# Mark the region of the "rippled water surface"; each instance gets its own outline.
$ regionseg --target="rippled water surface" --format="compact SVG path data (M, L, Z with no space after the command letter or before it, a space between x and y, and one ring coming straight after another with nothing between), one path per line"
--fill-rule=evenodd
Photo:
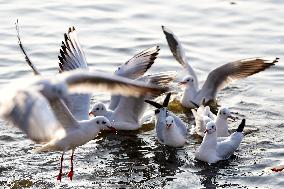
M156 141L154 129L141 132L123 132L116 134L103 134L75 151L75 176L71 183L65 175L61 183L56 182L56 176L58 172L60 153L34 154L31 151L35 145L16 129L10 128L1 121L0 134L0 188L10 188L30 187L35 188L107 188L220 188L280 188L284 186L284 173L272 173L267 168L284 162L284 138L283 134L284 124L284 68L283 64L284 42L284 1L276 0L265 0L261 1L251 0L233 1L219 0L187 1L179 0L171 1L153 0L131 1L108 1L72 1L0 0L0 87L14 79L33 76L18 48L14 23L18 18L21 28L22 39L32 60L45 75L57 73L57 56L63 36L69 26L75 26L91 69L114 71L116 67L138 52L159 43L161 49L159 58L148 73L164 71L180 71L181 67L173 58L168 48L161 29L161 24L170 27L179 37L187 51L190 63L204 81L209 70L228 62L243 58L259 56L279 57L281 61L273 68L244 80L238 81L227 87L218 94L219 104L228 106L240 119L246 117L248 125L247 129L253 131L246 135L239 150L228 160L210 166L194 159L194 153L201 140L188 137L189 143L184 148L174 149L162 146ZM99 100L109 102L109 95L95 94L92 102ZM71 166L67 155L64 167L66 174ZM186 118L187 123L192 124L192 118ZM232 123L232 129L238 123Z

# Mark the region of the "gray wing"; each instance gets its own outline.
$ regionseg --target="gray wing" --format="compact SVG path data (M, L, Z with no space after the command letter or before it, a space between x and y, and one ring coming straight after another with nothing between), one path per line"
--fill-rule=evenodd
M74 27L69 28L67 35L65 32L64 37L64 41L62 41L62 45L60 50L60 54L58 57L60 62L59 63L59 70L60 72L72 70L79 68L84 69L88 69L87 61L86 60L85 56L78 39L76 31Z
M118 67L118 68L115 72L115 74L120 76L129 78L133 79L137 79L137 78L142 76L152 65L157 57L159 53L159 46L154 46L139 53L134 56L129 60L125 63Z
M153 47L145 50L137 54L125 63L118 67L118 68L115 72L116 75L133 79L137 79L137 78L142 76L152 65L157 57L159 53L159 46L155 46ZM109 109L114 110L117 106L120 100L121 96L119 95L112 95L111 98L110 102Z
M88 70L88 67L86 59L82 48L81 47L76 31L74 27L69 28L67 35L65 32L64 37L64 41L62 41L62 45L60 50L60 54L58 57L60 62L59 63L59 72L64 72L73 70L80 69ZM69 96L68 95L66 104L77 120L84 120L88 119L88 113L90 106L90 94L74 94Z
M217 91L221 89L226 85L235 80L241 79L262 71L272 66L276 63L278 62L278 58L277 58L273 60L267 60L259 58L250 58L252 59L247 59L239 60L234 62L228 63L217 68L210 72L203 86L198 95L199 95L200 99L204 97L207 99L211 99L215 98Z
M134 96L138 97L146 93L156 94L160 94L167 91L169 89L166 87L161 87L154 85L149 84L142 82L129 79L118 76L100 72L71 71L64 74L60 74L61 78L57 78L62 82L68 86L70 93L87 93L91 91L95 91L110 92L113 94L118 94L126 96Z
M195 86L198 88L198 80L196 74L192 68L189 64L186 57L185 52L183 48L176 35L170 30L164 26L162 26L162 29L166 37L166 39L168 43L168 45L173 55L178 62L186 69L187 73L193 77L194 77Z
M19 35L19 30L18 19L16 23L15 22L16 27L18 42L20 48L25 57L25 59L26 61L33 71L35 75L40 75L40 73L36 67L32 62L28 56L21 41L20 34Z
M165 87L170 88L170 86L175 79L177 75L177 73L175 72L169 71L171 72L162 72L155 74L147 75L140 79L145 80L148 82L148 83L156 85L161 87ZM161 95L162 94L155 94L157 95L152 94L151 95L147 95L146 99L150 100L155 98Z
M64 128L66 128L79 127L79 123L70 111L67 106L62 99L55 99L57 100L49 101L51 108L52 108L55 115L57 119Z
M1 112L0 114L2 118L12 123L16 127L20 129L32 140L40 143L49 141L54 138L55 133L56 133L60 130L65 131L58 122L56 118L53 113L49 107L49 103L43 96L36 92L26 91L18 91L16 95L12 97L12 99L1 104Z

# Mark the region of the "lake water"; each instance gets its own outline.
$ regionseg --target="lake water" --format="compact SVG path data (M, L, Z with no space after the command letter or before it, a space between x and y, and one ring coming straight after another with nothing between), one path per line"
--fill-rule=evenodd
M143 0L138 2L129 0L121 1L110 0L100 1L72 1L0 0L0 87L14 79L34 77L18 48L14 22L19 18L22 40L32 60L45 75L57 73L57 57L63 36L69 26L75 26L91 69L113 71L134 54L158 43L161 48L159 57L149 73L164 71L179 71L183 68L172 57L161 29L161 25L167 26L173 30L185 47L191 64L200 78L205 79L209 71L225 63L243 58L264 56L280 58L280 62L269 70L230 85L218 94L219 104L229 107L236 116L247 119L247 129L254 131L245 136L240 148L233 157L228 160L211 166L195 160L193 155L200 141L188 136L189 144L182 148L174 149L161 146L156 140L154 130L143 132L127 132L116 134L103 135L76 150L75 155L75 176L71 183L65 175L61 183L56 182L59 166L60 153L34 154L30 152L35 145L16 129L10 128L1 121L0 134L0 188L19 188L26 186L34 188L198 188L284 188L284 173L273 173L266 168L284 163L284 138L283 134L284 100L284 55L284 0L243 0L229 1L225 0L181 1ZM92 101L110 102L108 95L96 94ZM69 157L66 156L64 171L68 173L70 165ZM238 122L230 124L234 129ZM193 123L191 118L188 123Z

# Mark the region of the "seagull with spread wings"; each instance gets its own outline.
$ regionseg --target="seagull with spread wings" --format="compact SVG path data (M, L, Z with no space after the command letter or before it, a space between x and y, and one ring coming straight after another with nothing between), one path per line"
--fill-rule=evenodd
M188 107L193 108L198 107L201 103L201 102L204 97L206 103L212 100L215 100L217 92L223 88L232 81L245 78L256 73L263 71L270 67L274 65L278 62L278 58L270 60L259 58L254 58L244 59L228 63L221 66L213 70L209 73L205 82L201 88L198 87L198 81L197 76L195 72L188 62L183 48L176 35L170 30L164 26L161 27L164 33L170 49L172 53L175 58L183 67L187 72L187 74L182 80L179 84L185 87L181 101L181 103L184 107Z

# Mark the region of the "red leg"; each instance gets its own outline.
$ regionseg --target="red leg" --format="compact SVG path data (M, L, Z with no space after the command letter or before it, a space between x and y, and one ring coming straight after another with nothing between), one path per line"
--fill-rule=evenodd
M60 169L59 173L57 177L57 181L58 179L61 183L62 175L62 171L63 161L64 151L61 157Z
M68 176L72 182L73 174L74 174L73 167L73 161L74 149L72 149L71 162L71 169L69 173L68 172Z

